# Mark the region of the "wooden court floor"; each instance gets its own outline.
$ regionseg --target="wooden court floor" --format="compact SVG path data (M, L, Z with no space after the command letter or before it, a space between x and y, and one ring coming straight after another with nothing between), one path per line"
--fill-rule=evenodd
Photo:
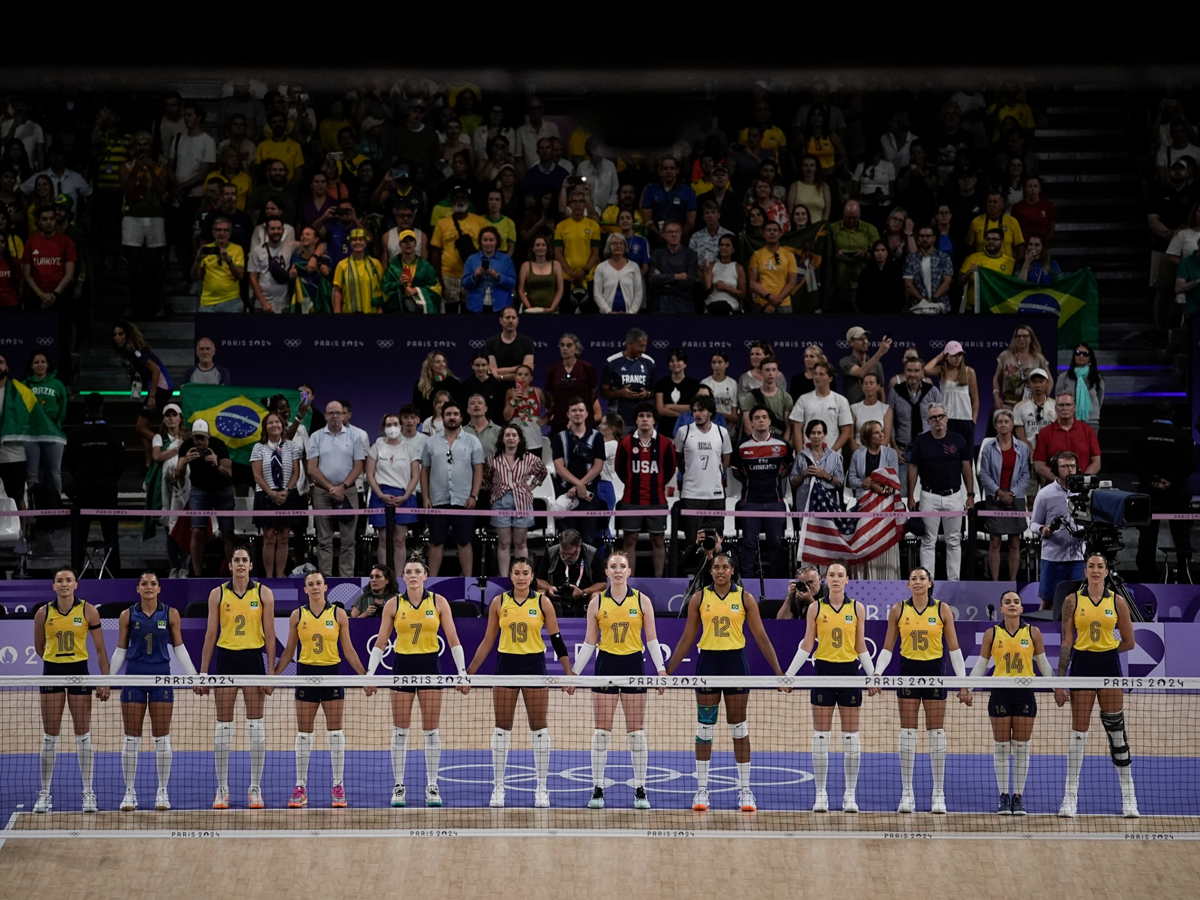
M341 895L541 899L618 890L626 897L721 896L825 897L842 898L887 895L895 900L984 897L994 894L999 883L1009 892L1059 898L1195 897L1200 877L1200 854L1194 841L1175 844L979 841L925 843L910 841L743 841L719 848L711 841L638 839L484 838L476 839L322 839L318 848L312 840L204 841L65 840L49 846L40 841L9 840L0 851L0 900L51 897L57 900L244 897L259 900L303 900ZM1011 872L1015 881L996 881Z

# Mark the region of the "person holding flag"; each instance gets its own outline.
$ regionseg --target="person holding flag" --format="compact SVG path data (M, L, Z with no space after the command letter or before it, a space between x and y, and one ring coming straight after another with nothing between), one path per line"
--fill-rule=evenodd
M408 228L397 235L401 252L391 262L383 276L384 313L420 313L433 314L441 311L441 286L432 265L418 255L416 232Z

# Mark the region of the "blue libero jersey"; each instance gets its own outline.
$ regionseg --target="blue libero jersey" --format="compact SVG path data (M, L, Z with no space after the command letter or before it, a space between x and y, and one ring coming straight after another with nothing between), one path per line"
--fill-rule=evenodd
M141 603L131 606L130 613L126 674L167 674L170 669L170 658L168 649L170 642L169 607L160 603L153 615L147 617L141 608Z

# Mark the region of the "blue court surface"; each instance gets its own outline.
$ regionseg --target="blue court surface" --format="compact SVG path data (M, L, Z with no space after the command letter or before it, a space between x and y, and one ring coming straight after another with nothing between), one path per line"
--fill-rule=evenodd
M1200 816L1200 759L1179 757L1134 757L1133 772L1142 816ZM809 753L763 752L752 757L752 784L760 810L809 810L815 798ZM440 767L440 788L446 808L486 807L492 788L491 751L443 751ZM948 755L945 782L946 805L951 813L991 813L997 800L991 755ZM656 809L688 809L697 786L694 756L689 752L650 752L647 793ZM346 751L345 784L350 808L388 808L393 783L389 751ZM211 752L175 752L169 790L173 809L210 810L216 784ZM585 808L593 786L588 750L553 751L548 784L553 808ZM894 811L900 796L898 754L863 753L857 796L861 811ZM40 784L37 753L0 755L4 776L0 786L0 822L16 811L31 811ZM1121 803L1117 774L1108 757L1088 756L1082 772L1078 811L1082 814L1119 814ZM1062 756L1033 756L1024 799L1030 814L1055 814L1062 798L1066 761ZM294 783L294 753L277 751L268 753L262 787L267 808L286 808ZM96 753L94 785L100 810L116 810L125 792L119 752ZM507 807L532 807L535 777L531 750L510 752L506 773ZM52 787L55 813L80 809L81 783L75 753L59 753ZM735 762L730 752L715 752L710 769L711 810L734 809L737 791ZM611 808L632 808L631 769L628 752L608 752L606 803ZM308 782L310 808L329 807L331 772L328 751L313 750ZM246 808L249 765L247 752L230 753L230 808ZM423 750L409 750L405 775L410 806L423 807L425 778ZM157 783L154 752L140 753L136 788L143 808L152 807ZM918 810L928 810L931 788L928 756L917 754L914 785ZM843 781L841 753L831 753L827 789L833 809L840 808Z

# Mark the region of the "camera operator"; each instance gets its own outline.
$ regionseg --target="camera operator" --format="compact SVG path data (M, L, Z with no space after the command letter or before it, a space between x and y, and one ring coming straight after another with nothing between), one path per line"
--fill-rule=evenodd
M717 554L722 552L723 536L720 532L711 528L702 528L697 531L694 542L684 547L682 555L682 563L686 571L696 570L684 597L689 597L711 581L710 571L713 559ZM732 579L734 585L742 583L736 564Z
M815 565L804 563L797 567L795 579L789 582L787 597L776 615L776 619L804 619L810 602L828 599L828 587L822 583L818 569Z
M603 590L606 584L602 561L596 548L583 543L580 531L565 528L560 534L558 542L548 547L546 552L540 559L536 570L537 588L552 598L557 614L567 617L584 617L591 596Z
M1070 514L1067 501L1069 494L1066 487L1067 478L1076 474L1078 469L1078 459L1072 451L1060 451L1049 460L1049 467L1056 478L1038 492L1034 502L1030 525L1042 535L1039 595L1042 610L1051 609L1057 585L1063 581L1082 581L1085 569L1085 542L1071 533L1079 527Z

